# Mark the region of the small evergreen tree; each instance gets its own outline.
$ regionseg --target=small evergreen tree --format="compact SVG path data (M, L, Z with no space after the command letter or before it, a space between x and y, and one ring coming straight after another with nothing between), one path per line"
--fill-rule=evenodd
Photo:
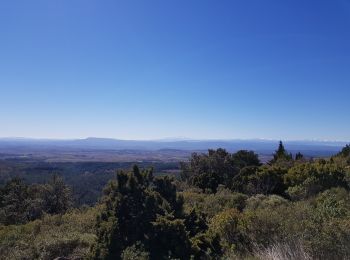
M304 155L299 152L295 155L295 159L296 161L301 160L304 158Z
M149 253L151 259L160 259L169 257L185 259L188 259L190 254L190 244L183 220L174 218L174 216L180 217L182 213L182 201L177 198L175 186L171 182L169 178L157 179L153 177L152 171L140 171L138 167L134 166L131 173L119 172L116 180L110 182L104 192L104 196L102 200L104 208L98 217L97 222L97 241L96 245L92 250L92 259L121 259L123 253L123 258L127 249L142 241L145 252Z
M66 212L70 208L72 204L72 197L71 192L68 186L64 182L63 178L55 174L49 182L49 183L44 186L43 197L44 211L50 214L62 214Z
M271 163L275 163L279 161L291 161L292 159L292 155L287 152L282 142L280 140L278 148L273 155L273 159L269 162Z
M20 224L24 223L28 221L27 208L28 210L28 186L24 183L22 179L16 177L11 180L1 189L0 206L0 220L1 224L9 225L14 224Z
M341 152L338 153L338 156L346 157L350 156L350 145L346 145L341 151Z

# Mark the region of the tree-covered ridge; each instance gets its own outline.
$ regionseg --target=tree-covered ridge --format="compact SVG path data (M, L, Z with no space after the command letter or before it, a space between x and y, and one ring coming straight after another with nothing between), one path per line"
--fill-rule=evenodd
M104 189L103 195L95 206L78 209L74 209L70 194L71 190L57 175L45 184L28 185L19 179L13 179L1 188L1 200L0 253L4 259L51 259L60 256L70 259L277 259L314 259L349 259L350 252L350 155L348 146L331 158L319 159L306 158L300 153L291 156L281 142L271 161L262 165L254 151L229 152L223 149L210 150L205 154L194 153L188 162L182 163L181 179L175 179L168 176L154 177L152 169L141 169L135 165L130 171L119 171Z

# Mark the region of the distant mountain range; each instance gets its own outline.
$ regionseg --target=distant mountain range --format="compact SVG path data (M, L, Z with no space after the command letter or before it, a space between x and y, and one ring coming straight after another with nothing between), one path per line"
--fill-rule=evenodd
M179 139L172 140L170 139L145 141L135 140L124 140L105 138L93 138L65 140L45 139L15 138L0 138L0 152L12 151L22 151L24 152L42 150L55 150L59 151L66 150L72 151L77 150L135 150L152 151L168 149L175 150L198 151L219 148L224 148L232 152L243 149L248 150L253 150L261 154L270 154L278 147L278 140L250 139L252 140L201 140ZM334 141L285 141L284 143L287 150L293 153L299 151L310 156L327 156L338 152L348 142Z

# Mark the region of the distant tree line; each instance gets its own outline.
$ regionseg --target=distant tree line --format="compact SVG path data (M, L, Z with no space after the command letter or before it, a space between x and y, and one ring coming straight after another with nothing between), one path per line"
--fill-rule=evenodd
M64 214L72 205L72 201L71 192L68 186L64 182L62 178L57 175L53 175L52 179L46 184L26 185L21 178L15 178L8 182L4 187L0 188L0 219L1 223L6 225L15 224L21 224L40 218L45 214Z

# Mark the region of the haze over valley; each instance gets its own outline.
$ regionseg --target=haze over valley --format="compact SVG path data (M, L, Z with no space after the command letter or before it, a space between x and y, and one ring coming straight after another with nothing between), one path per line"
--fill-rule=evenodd
M168 139L160 140L149 140L145 141L137 140L122 140L106 138L71 139L67 140L18 138L0 138L0 158L5 158L39 159L45 161L104 161L109 162L154 161L182 161L187 160L191 153L195 152L204 153L209 149L223 148L231 152L235 152L239 150L252 150L257 153L262 161L266 161L271 158L279 140L263 140L259 139L245 140L193 140L189 139L179 140L172 140ZM291 153L296 154L298 151L311 158L316 157L328 157L339 152L347 143L339 141L308 141L285 141L285 146Z

